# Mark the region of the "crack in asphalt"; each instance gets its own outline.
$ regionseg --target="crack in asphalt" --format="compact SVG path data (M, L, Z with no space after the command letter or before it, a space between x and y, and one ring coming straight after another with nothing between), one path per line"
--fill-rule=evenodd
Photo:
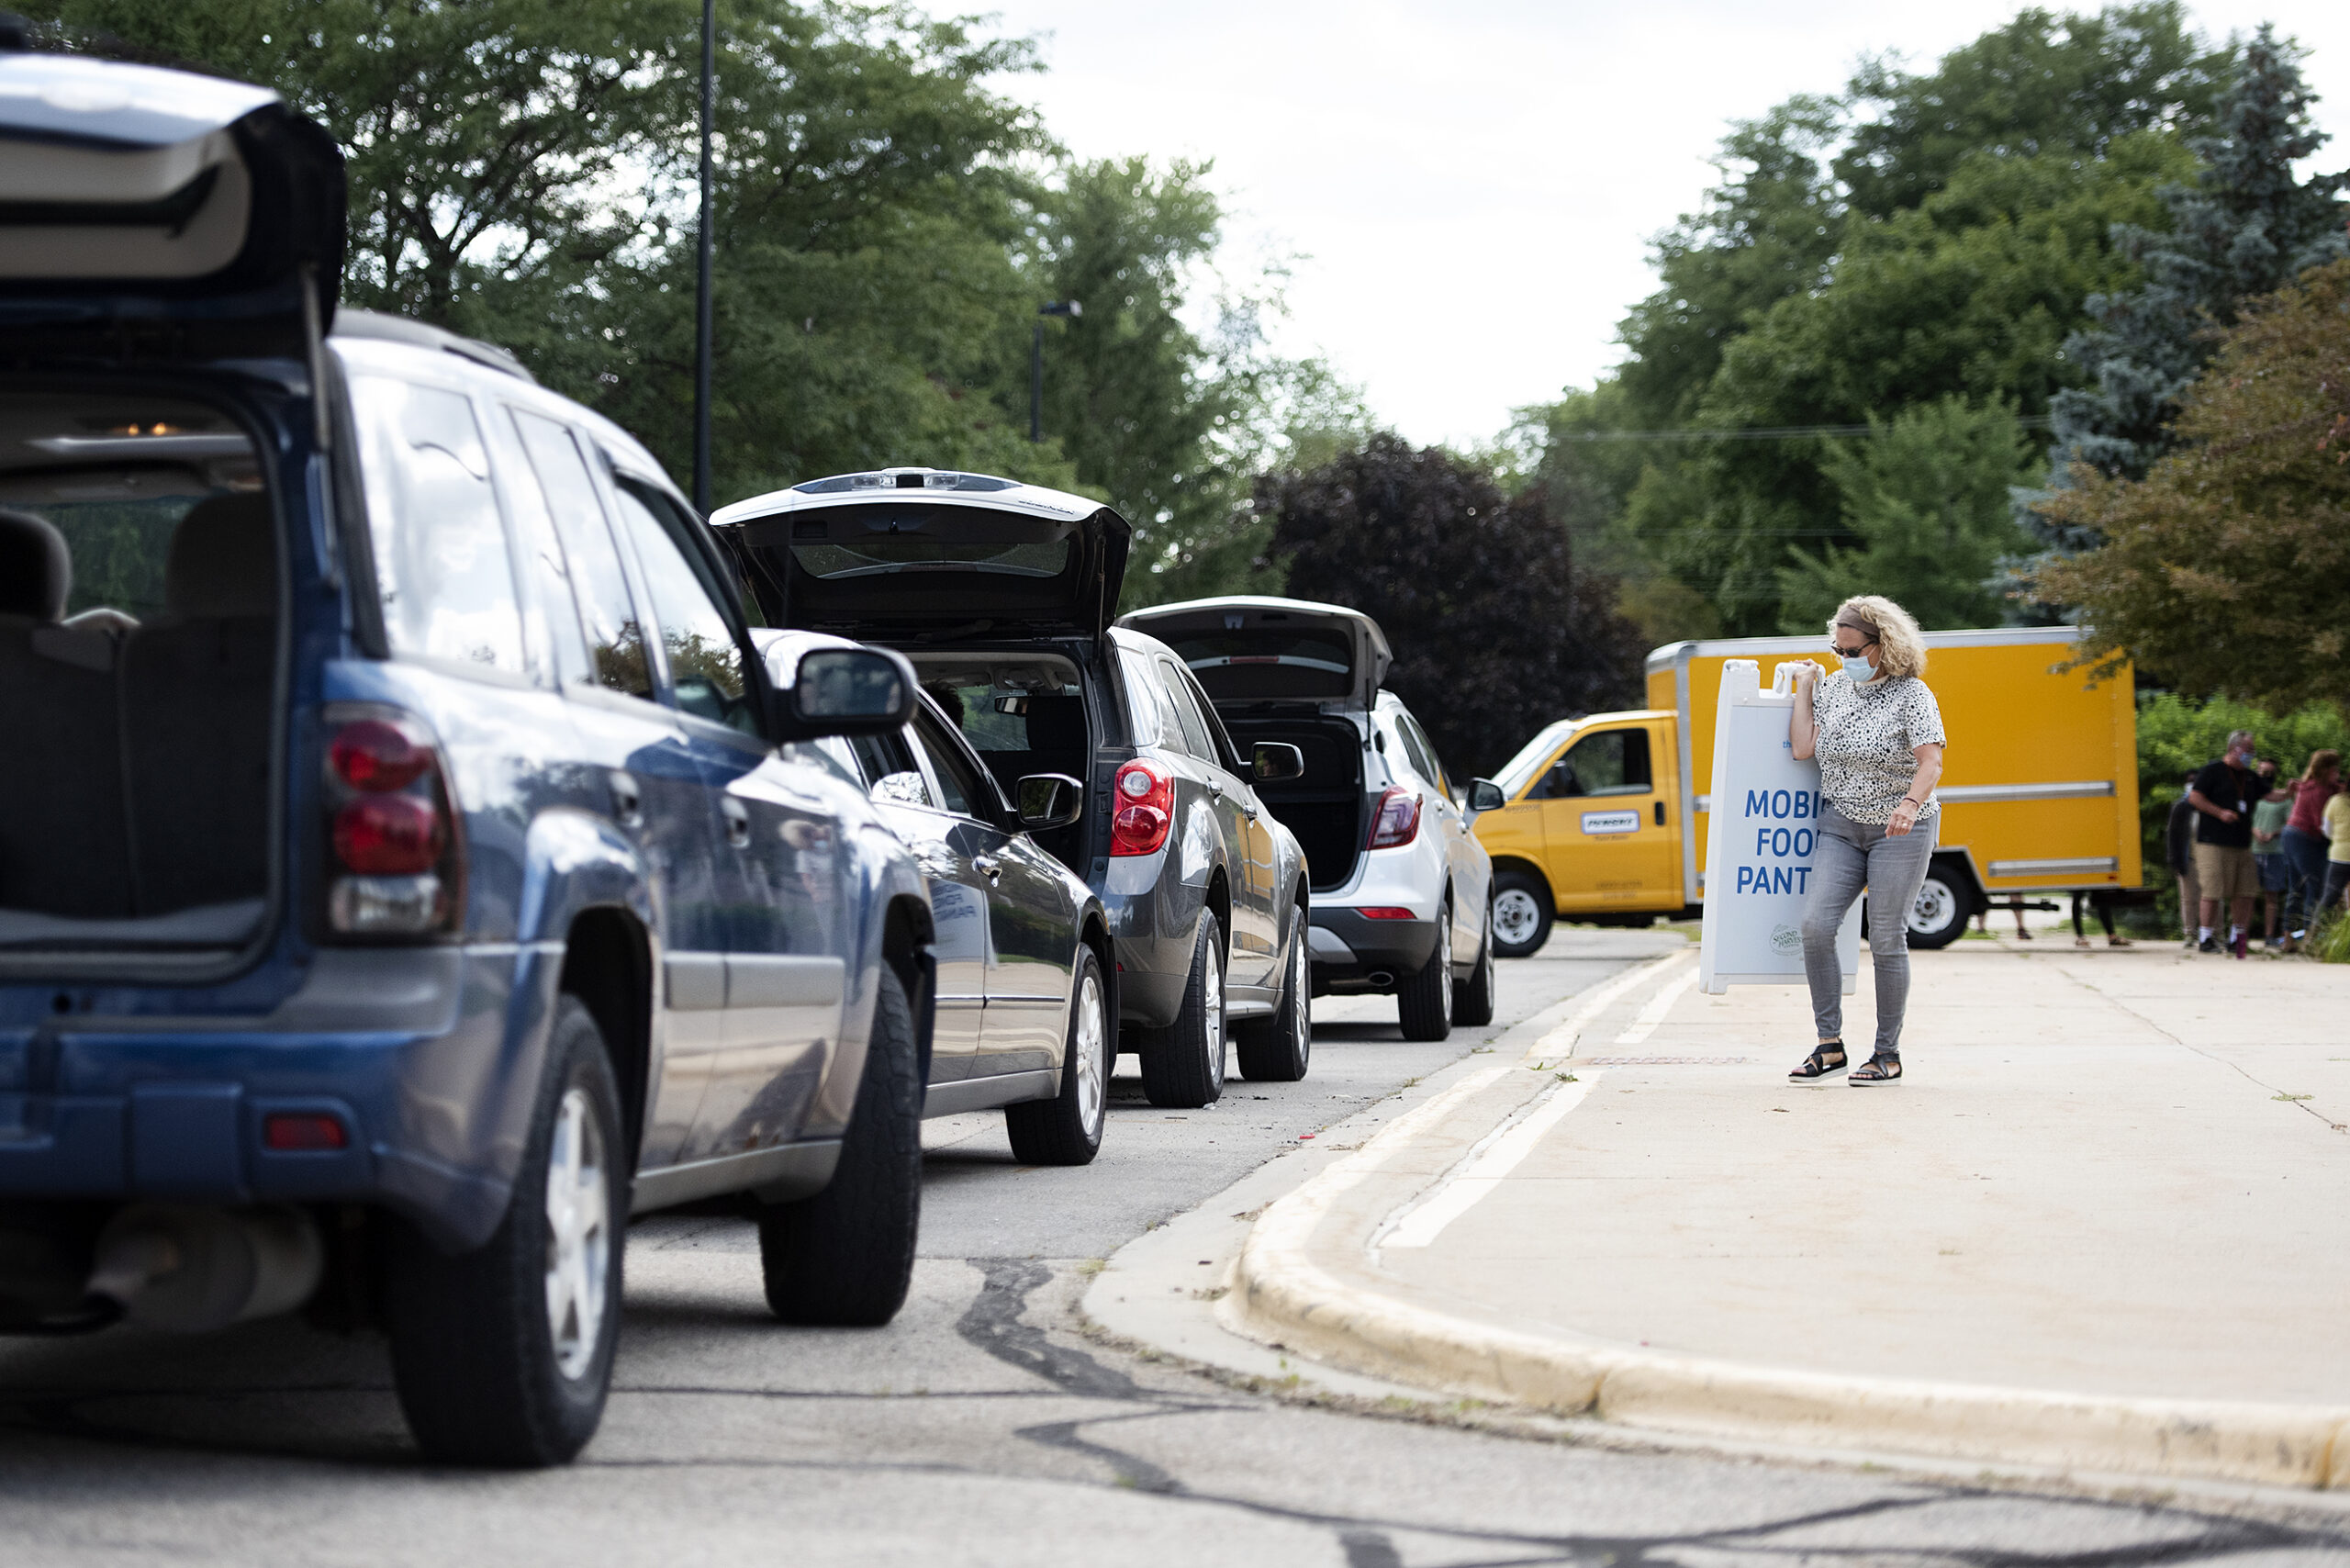
M1330 1529L1350 1568L1403 1568L1390 1532L1402 1531L1463 1541L1514 1545L1536 1552L1455 1564L1451 1568L1528 1568L1544 1562L1625 1568L1665 1568L1690 1548L1815 1561L1884 1560L1892 1551L1965 1568L2115 1568L2199 1562L2256 1551L2344 1545L2344 1537L2263 1521L2213 1518L2160 1508L2067 1499L2073 1506L2138 1515L2144 1519L2192 1518L2203 1529L2178 1540L2056 1551L1951 1546L1827 1545L1771 1539L1847 1521L1918 1513L1935 1506L2004 1500L2005 1495L1986 1489L1916 1484L1913 1493L1712 1529L1646 1535L1545 1535L1332 1514L1197 1490L1154 1462L1084 1435L1088 1428L1212 1412L1260 1411L1264 1404L1185 1395L1147 1388L1086 1351L1058 1342L1026 1316L1031 1295L1053 1280L1053 1270L1035 1260L971 1259L983 1276L981 1290L957 1322L957 1333L974 1347L1077 1396L1142 1407L1015 1429L1014 1435L1060 1451L1079 1453L1106 1465L1122 1487Z

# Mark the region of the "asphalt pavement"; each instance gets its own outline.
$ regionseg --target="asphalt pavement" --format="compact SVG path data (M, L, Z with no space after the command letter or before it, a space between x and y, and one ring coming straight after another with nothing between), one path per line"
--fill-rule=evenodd
M15 1566L113 1562L647 1564L788 1561L796 1564L1266 1563L1427 1568L1507 1563L2350 1563L2350 1528L2324 1511L2237 1498L2113 1499L1964 1485L1879 1470L1686 1449L1643 1450L1563 1434L1539 1439L1254 1394L1087 1336L1076 1306L1094 1267L1122 1244L1229 1188L1270 1158L1472 1050L1505 1027L1667 947L1677 936L1561 929L1543 956L1503 967L1497 1024L1435 1046L1403 1043L1383 1002L1318 1004L1312 1075L1296 1085L1233 1084L1214 1110L1161 1113L1122 1076L1102 1159L1076 1171L1017 1167L992 1116L933 1124L922 1259L908 1307L887 1330L783 1329L764 1312L750 1227L713 1216L655 1216L632 1233L626 1327L604 1430L575 1466L534 1474L432 1471L415 1461L394 1407L381 1343L276 1321L196 1339L115 1331L82 1339L0 1343L0 1561Z

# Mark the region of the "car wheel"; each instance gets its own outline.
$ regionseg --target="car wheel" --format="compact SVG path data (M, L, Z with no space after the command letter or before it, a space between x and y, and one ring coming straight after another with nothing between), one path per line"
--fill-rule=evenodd
M1449 902L1438 908L1437 946L1427 965L1418 972L1405 979L1397 992L1400 1022L1404 1038L1418 1041L1440 1041L1448 1038L1452 1024L1453 993L1452 959L1452 912Z
M1511 869L1495 877L1493 907L1494 950L1498 958L1519 958L1532 956L1545 945L1551 932L1554 912L1550 888L1537 875Z
M608 1394L621 1302L625 1177L618 1093L602 1033L584 1003L565 994L556 1009L540 1093L507 1214L485 1246L453 1258L444 1254L410 1224L395 1227L385 1285L385 1312L397 1394L410 1428L427 1456L437 1462L502 1467L541 1467L567 1462L597 1430Z
M1476 963L1470 978L1455 987L1451 1018L1456 1025L1473 1027L1491 1025L1495 1012L1495 984L1493 911L1489 904L1483 922Z
M914 1258L920 1210L922 1083L912 1009L897 973L886 964L880 968L873 1026L857 1095L833 1178L822 1191L806 1198L766 1206L758 1220L766 1296L772 1311L784 1322L807 1326L877 1327L890 1322L906 1299Z
M1941 866L1930 866L1906 922L1910 947L1928 950L1944 947L1963 935L1974 911L1970 889Z
M1091 1163L1098 1150L1104 1126L1112 1032L1100 962L1090 947L1080 947L1072 991L1073 1002L1058 1092L1051 1099L1013 1104L1005 1108L1006 1127L1014 1159L1024 1164L1078 1166Z
M1311 1047L1311 1002L1307 913L1301 904L1292 913L1287 980L1277 1011L1271 1018L1242 1022L1233 1029L1239 1070L1244 1077L1254 1081L1299 1081L1307 1076Z
M1222 928L1213 912L1202 913L1186 988L1173 1025L1151 1033L1139 1053L1145 1093L1151 1105L1174 1108L1197 1108L1220 1099L1225 1077L1226 1030L1223 987L1225 953Z

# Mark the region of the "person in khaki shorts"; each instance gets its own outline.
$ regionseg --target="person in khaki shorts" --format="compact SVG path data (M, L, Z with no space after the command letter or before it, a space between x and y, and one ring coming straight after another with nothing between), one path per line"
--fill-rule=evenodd
M2251 812L2268 790L2255 769L2255 744L2252 733L2239 730L2230 734L2225 754L2199 772L2187 798L2199 814L2194 857L2200 897L2198 951L2214 953L2221 949L2213 934L2221 906L2227 906L2232 918L2225 948L2239 960L2247 957L2247 931L2259 885L2252 847Z

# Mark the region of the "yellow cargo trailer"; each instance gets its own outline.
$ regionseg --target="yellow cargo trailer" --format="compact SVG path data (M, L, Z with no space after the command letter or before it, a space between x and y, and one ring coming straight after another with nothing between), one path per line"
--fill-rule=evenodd
M2129 667L2094 683L2085 670L2064 670L2074 655L2075 628L2052 626L1928 633L1928 681L1940 701L1950 740L1940 795L1943 807L1940 846L1909 923L1913 946L1938 947L1960 935L1971 915L1991 899L2137 886L2142 879L2132 681ZM1758 659L1767 684L1777 662L1810 657L1828 664L1825 636L1682 642L1659 648L1647 660L1648 709L1561 721L1541 731L1496 777L1507 803L1477 816L1474 831L1495 862L1495 947L1505 956L1539 948L1555 917L1642 924L1657 915L1694 913L1703 897L1713 722L1724 660Z

